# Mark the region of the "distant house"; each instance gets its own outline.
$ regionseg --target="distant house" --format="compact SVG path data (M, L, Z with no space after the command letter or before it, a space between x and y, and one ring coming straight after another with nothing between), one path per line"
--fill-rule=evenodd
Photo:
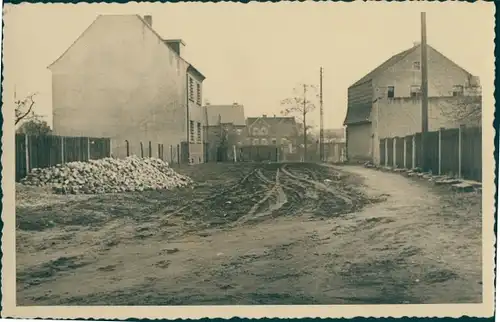
M299 134L299 128L294 117L280 117L263 115L260 117L250 117L246 119L247 129L247 136L245 140L245 145L274 145L288 148L289 152L292 153L295 149L297 147Z
M206 154L205 159L208 161L223 161L233 159L234 147L242 146L246 134L245 127L246 129L244 106L240 104L235 103L230 105L211 105L209 104L204 107L206 121L205 122L205 150Z
M344 142L345 140L345 129L343 128L339 128L337 129L325 129L323 130L323 134L324 142L327 143L339 142Z
M151 16L125 15L100 15L62 55L48 67L52 73L53 125L55 134L70 136L110 137L112 141L112 154L118 157L127 154L126 141L128 141L130 154L140 154L140 145L141 141L147 156L148 142L152 142L152 155L157 156L157 144L163 144L163 157L168 160L180 158L182 162L203 162L203 130L205 119L202 106L202 85L205 78L196 68L182 57L183 41L178 39L164 39L153 29Z
M379 160L379 140L383 138L410 135L421 131L421 92L420 88L421 80L421 45L417 43L414 46L393 56L349 87L348 92L348 108L344 124L346 128L347 156L349 160ZM432 47L427 45L428 59L429 130L436 130L442 127L457 127L466 120L459 120L454 117L470 97L480 104L480 91L479 79L456 64Z

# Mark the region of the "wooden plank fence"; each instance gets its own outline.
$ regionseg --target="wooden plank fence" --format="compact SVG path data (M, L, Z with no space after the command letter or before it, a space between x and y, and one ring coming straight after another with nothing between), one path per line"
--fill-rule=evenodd
M423 135L419 133L402 138L398 137L394 138L382 138L379 143L380 149L380 159L381 165L391 167L408 168L420 168L426 172L431 172L436 175L446 175L478 181L482 181L482 129L479 127L468 127L462 126L458 129L446 129L442 128L437 131L428 132ZM424 143L426 159L424 163L421 156L421 148Z
M16 182L25 177L32 169L49 167L68 162L79 161L87 161L90 159L99 159L111 156L111 146L109 138L71 137L57 136L53 135L33 136L22 134L16 134L15 143L16 173Z

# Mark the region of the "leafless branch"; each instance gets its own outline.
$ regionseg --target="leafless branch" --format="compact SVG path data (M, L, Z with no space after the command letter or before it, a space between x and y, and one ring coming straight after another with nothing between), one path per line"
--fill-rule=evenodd
M15 125L17 125L21 120L29 118L31 113L32 118L33 116L34 118L33 108L35 104L34 96L38 93L34 93L29 95L24 99L15 101Z

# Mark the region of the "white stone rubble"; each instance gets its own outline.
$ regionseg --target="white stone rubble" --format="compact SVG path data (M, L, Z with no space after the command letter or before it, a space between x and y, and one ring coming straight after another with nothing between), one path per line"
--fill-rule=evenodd
M178 174L166 162L156 158L140 158L136 156L131 156L123 159L108 158L86 162L72 162L48 168L38 169L33 169L31 173L21 181L22 184L34 186L51 186L56 194L94 194L124 192L152 190L166 190L174 188L188 186L194 182L188 177Z

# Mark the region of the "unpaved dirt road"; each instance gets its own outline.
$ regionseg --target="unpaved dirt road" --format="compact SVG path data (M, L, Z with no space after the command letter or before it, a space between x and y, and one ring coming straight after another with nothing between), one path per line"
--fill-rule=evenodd
M449 303L482 302L481 269L481 195L473 193L456 193L418 180L355 166L334 167L311 164L207 164L179 170L199 182L194 188L162 192L148 192L95 196L56 197L35 189L19 191L17 214L17 305L211 305L260 304L302 304ZM42 199L41 204L30 204L30 198Z

